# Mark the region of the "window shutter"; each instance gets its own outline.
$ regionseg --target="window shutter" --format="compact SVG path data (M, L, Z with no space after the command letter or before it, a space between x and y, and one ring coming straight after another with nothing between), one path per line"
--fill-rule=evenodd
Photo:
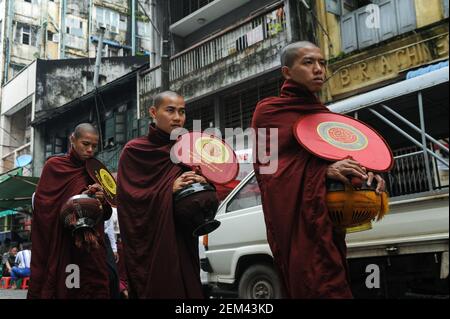
M379 5L380 9L380 33L379 35L380 41L383 41L398 35L398 25L396 11L396 4L394 0L388 0L386 1L381 1Z
M356 50L358 47L358 41L356 27L355 13L350 13L342 17L341 23L342 41L342 50L346 53Z
M341 5L341 1L339 0L326 0L326 8L327 12L340 16L342 14Z
M371 13L366 10L366 6L355 11L355 15L357 28L358 40L358 45L360 49L368 47L379 42L378 37L378 29L372 26L368 26L367 21Z
M115 115L115 128L116 142L119 143L125 143L126 141L126 113L119 113Z
M416 13L414 0L397 0L397 15L399 26L399 32L400 34L408 32L416 29Z
M443 6L443 10L444 18L448 18L449 16L449 0L442 0Z

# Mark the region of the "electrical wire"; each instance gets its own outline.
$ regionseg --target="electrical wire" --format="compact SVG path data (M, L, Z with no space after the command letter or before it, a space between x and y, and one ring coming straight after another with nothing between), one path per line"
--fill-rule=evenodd
M322 30L322 31L327 37L329 41L329 47L332 48L333 48L333 46L331 38L326 30L323 26L311 7L307 4L305 0L299 0L299 2L303 4L310 13L316 22L320 27Z
M16 139L7 131L2 127L0 127L0 129L10 136L11 139L20 144L22 143L20 142ZM6 145L1 145L4 146Z

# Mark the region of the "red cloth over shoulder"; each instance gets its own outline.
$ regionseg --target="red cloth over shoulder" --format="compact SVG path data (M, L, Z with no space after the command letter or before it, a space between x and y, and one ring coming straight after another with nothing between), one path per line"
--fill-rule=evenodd
M89 185L96 184L89 176L85 168L84 162L77 157L74 150L65 156L50 158L45 165L36 191L32 223L32 232L31 236L32 242L31 277L28 295L28 299L90 299L109 298L109 284L104 237L104 226L101 222L96 229L100 233L99 248L90 252L79 249L75 246L70 230L65 228L59 218L60 211L64 203L71 197L82 193ZM75 265L79 267L80 273L80 289L67 289L66 280L73 270L66 272L68 265ZM104 205L105 213L105 220L110 218L112 211L110 205Z
M267 229L268 241L274 255L274 260L283 281L286 298L351 298L352 295L347 278L345 234L335 230L329 217L325 200L326 190L326 171L329 163L310 154L297 142L293 133L293 127L302 115L317 112L330 112L317 97L292 81L286 81L282 87L281 96L265 99L258 104L252 121L252 128L278 129L278 159L276 172L272 174L262 174L260 170L266 166L259 162L255 162L255 172L261 191L263 207ZM270 135L257 137L257 149L265 147L267 155L275 147L270 145Z
M183 168L173 163L170 158L170 151L175 141L171 141L168 135L151 124L148 136L136 139L127 144L120 157L118 175L118 215L124 250L125 260L130 298L157 299L195 299L204 298L200 278L200 270L198 244L198 238L194 238L191 234L175 228L173 208L173 183L183 172Z

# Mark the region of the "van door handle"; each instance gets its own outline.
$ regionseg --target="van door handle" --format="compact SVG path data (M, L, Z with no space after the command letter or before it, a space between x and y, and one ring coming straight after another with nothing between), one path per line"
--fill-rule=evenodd
M387 247L386 250L386 252L391 254L393 253L397 253L398 251L398 247L394 246L390 246L392 247Z

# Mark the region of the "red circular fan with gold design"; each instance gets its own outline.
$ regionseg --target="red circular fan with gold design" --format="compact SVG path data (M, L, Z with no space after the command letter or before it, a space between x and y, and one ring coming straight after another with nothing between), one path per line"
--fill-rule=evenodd
M348 158L352 158L368 169L375 172L386 172L393 168L394 161L391 149L381 135L361 121L355 119L344 115L333 113L317 113L302 117L294 127L294 133L299 143L303 146L310 152L321 158L332 161L339 161Z
M229 183L237 177L239 168L236 155L232 148L222 140L214 136L198 132L193 132L182 135L172 149L171 154L173 159L187 166L195 171L199 169L204 177L213 183L223 185Z

